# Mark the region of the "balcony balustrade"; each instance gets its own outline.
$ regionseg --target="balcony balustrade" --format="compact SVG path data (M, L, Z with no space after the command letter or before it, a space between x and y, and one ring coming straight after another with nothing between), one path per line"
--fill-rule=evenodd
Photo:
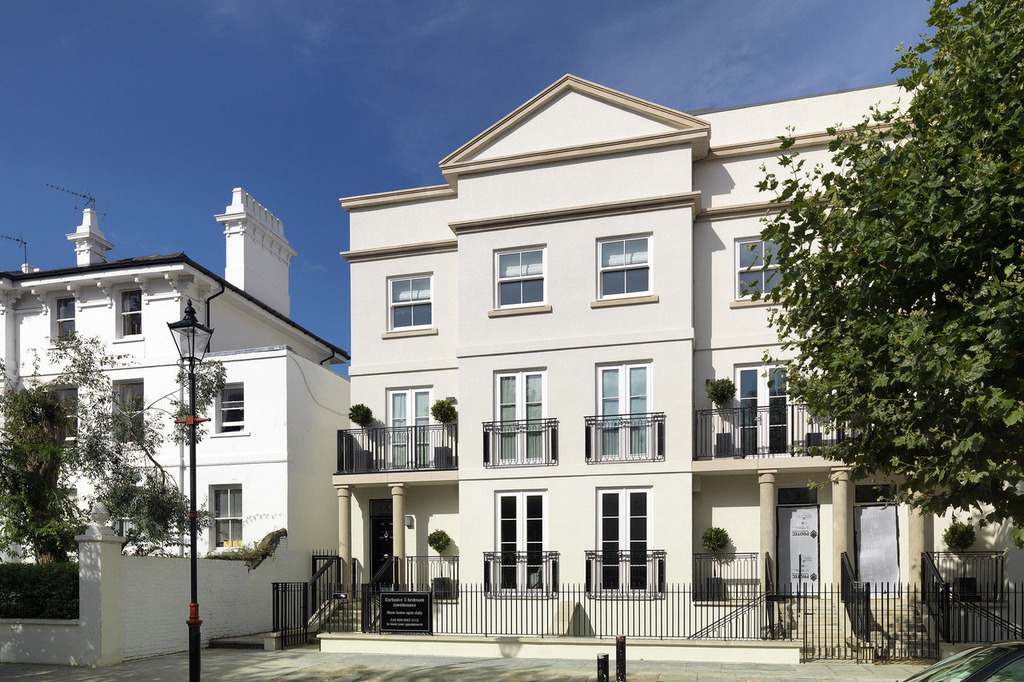
M458 433L456 424L433 424L435 425L338 430L338 474L351 474L396 471L438 470L453 470L458 468Z
M485 468L556 465L558 460L558 419L534 419L530 420L500 421L483 423L483 461Z
M508 592L525 593L535 593L539 595L550 595L558 592L558 571L559 553L555 551L500 551L484 553L484 576L485 590L492 593Z
M665 413L647 413L593 416L585 417L586 430L585 434L585 459L587 463L650 461L663 461L665 457Z
M763 458L793 456L813 456L819 454L821 447L838 443L845 439L847 429L833 421L811 415L803 404L776 405L703 410L697 410L695 421L696 438L694 458L698 460L707 460L715 458Z
M665 592L665 572L666 550L631 549L629 550L589 550L585 552L586 560L586 589L588 593L610 595L625 593L645 593L653 595Z

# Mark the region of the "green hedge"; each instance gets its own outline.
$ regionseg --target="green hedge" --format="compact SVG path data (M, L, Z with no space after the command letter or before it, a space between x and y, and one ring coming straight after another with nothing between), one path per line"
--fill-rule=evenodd
M32 619L37 618L60 619L79 619L79 567L77 563L31 564L6 563L0 565L0 618Z

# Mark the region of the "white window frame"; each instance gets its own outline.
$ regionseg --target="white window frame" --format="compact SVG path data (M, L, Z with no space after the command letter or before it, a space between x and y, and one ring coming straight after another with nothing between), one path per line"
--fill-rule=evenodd
M651 563L654 559L646 559L646 587L639 589L630 588L630 562L620 558L617 565L618 587L605 588L603 580L604 568L603 556L604 548L604 520L603 499L605 495L617 495L619 499L619 509L616 546L619 553L631 551L634 540L631 532L630 495L636 493L644 493L646 497L645 519L646 523L644 545L645 556L654 549L653 534L654 527L653 518L653 487L633 487L629 488L598 488L596 492L596 514L595 543L599 556L593 568L596 572L591 583L595 591L651 593L657 591L656 576Z
M78 423L77 410L78 388L74 386L63 386L56 389L58 397L62 404L66 403L73 400L75 403L75 413L69 429L70 433L66 438L67 441L73 441L77 439Z
M246 431L246 424L244 416L245 404L244 382L226 383L218 394L217 401L217 433L239 433ZM224 397L227 391L239 389L243 392L240 400L228 400ZM237 410L242 410L242 420L229 420L229 413Z
M769 240L764 240L759 237L749 237L736 240L735 245L734 266L734 288L735 300L751 300L753 291L744 292L745 285L741 279L741 275L747 273L758 273L760 280L759 291L763 300L767 293L764 288L766 276L774 278L776 286L779 273L779 266L776 261L766 266L762 256L756 256L753 264L746 266L741 265L743 255L750 252L750 244L760 244L761 253L763 255L766 243L775 244Z
M535 429L514 429L507 433L500 431L492 432L492 461L495 466L510 466L536 464L545 464L550 462L549 442L542 422L547 418L547 373L545 369L529 369L512 371L496 372L494 379L494 422L503 422L502 413L501 391L502 379L513 378L516 386L515 405L515 416L510 421L524 421L528 419L527 413L526 386L527 377L539 376L541 393L540 408L540 416L535 418L538 423ZM532 440L539 439L539 443Z
M115 409L133 423L137 420L144 421L146 408L145 397L145 383L143 379L127 379L125 380L118 380L113 382L113 387L116 392ZM125 410L125 399L129 394L125 389L126 387L138 385L141 388L138 394L140 398L138 410ZM135 407L130 405L129 408Z
M435 423L431 413L434 397L432 385L415 387L390 388L386 390L386 424L389 429L406 428L406 432L390 431L390 436L387 440L387 457L391 468L400 469L409 467L416 468L429 468L434 449L430 447L430 435L429 430L422 434L419 429L409 429L409 427L428 426ZM406 423L398 425L394 424L397 418L394 412L394 397L398 395L405 395L406 414L401 419ZM416 396L423 393L427 395L425 417L415 415Z
M743 416L737 421L737 437L740 442L733 444L738 451L749 457L778 456L788 454L793 444L786 442L784 447L773 447L773 428L776 438L788 439L789 427L786 421L792 417L789 407L791 403L788 391L788 378L785 392L773 395L774 386L770 386L771 374L778 370L786 372L787 368L786 364L774 363L770 364L756 363L739 365L734 366L734 379L737 390L736 403L739 408L750 407L755 409L755 418ZM756 395L744 396L743 373L754 372L756 376ZM781 412L772 411L772 400L776 400L776 406L780 397L782 401ZM746 433L753 433L753 445L743 439L752 437Z
M210 486L210 508L213 519L213 524L211 528L211 545L216 550L227 550L242 547L244 540L244 505L243 486L239 484L225 484ZM226 490L228 499L228 514L219 517L216 503L216 493ZM226 544L220 544L220 524L228 522L228 539ZM238 490L239 509L235 509L232 500L233 496L231 492ZM236 538L231 530L231 522L237 522L238 528L238 537Z
M610 300L650 295L653 290L653 236L649 234L637 234L639 235L620 236L608 238L602 238L597 241L597 291L599 300ZM622 242L625 254L625 242L646 240L647 256L643 263L626 263L604 266L603 261L603 249L606 244ZM621 271L625 273L632 270L640 270L647 269L647 286L645 290L627 291L625 281L623 285L624 292L616 294L607 294L604 290L604 274Z
M653 388L653 364L650 360L596 365L595 389L597 424L594 442L594 461L600 462L619 461L649 461L655 458L658 444L655 420L649 419L645 423L637 424L630 419L630 415L646 415L654 413ZM644 412L632 412L630 403L635 396L630 391L630 372L635 369L643 369L645 373L645 391L643 395L645 406ZM613 370L617 371L617 411L605 413L604 373Z
M387 278L387 300L388 304L387 315L387 327L389 331L399 331L429 329L434 327L434 305L433 296L434 290L432 273L420 273L422 274L405 275ZM409 282L411 287L412 280L428 279L429 285L429 298L425 300L411 301L394 301L393 291L395 283ZM395 323L395 312L397 308L407 307L411 308L412 320L415 316L415 306L428 305L430 309L430 322L425 324L413 324L398 326Z
M499 556L504 551L526 552L533 551L546 552L548 545L548 524L549 512L547 490L524 490L522 491L499 491L495 493L495 522L494 547ZM542 560L541 567L542 571L539 578L531 578L530 565L517 561L515 569L515 588L504 588L500 559L496 567L497 575L491 575L491 583L500 590L511 592L544 591L549 592L552 588L552 576L542 574L546 562ZM540 550L530 549L527 539L527 497L541 497L541 533ZM502 521L501 511L502 499L513 498L516 504L516 536L513 550L503 546L501 527Z
M141 289L134 288L121 291L118 296L118 314L119 320L117 337L122 338L135 338L140 337L143 333L142 306L142 301L143 293ZM138 293L139 299L139 305L138 310L125 310L126 298L133 293ZM129 318L136 315L138 316L138 332L132 333L126 333L130 326Z
M494 305L495 309L509 309L545 305L547 300L546 251L546 246L534 246L496 251L494 255ZM541 284L541 299L536 301L502 304L501 299L501 285L516 283L521 285L526 282L539 280ZM503 256L520 255L520 269L522 256L529 253L540 253L540 272L524 274L520 271L517 276L502 277L501 260Z
M76 327L77 301L74 296L61 296L56 298L54 305L54 309L55 329L54 338L59 339L64 338L65 334L62 328L64 323L70 322L70 327L69 332L73 333ZM66 302L70 300L70 317L61 317L62 302Z

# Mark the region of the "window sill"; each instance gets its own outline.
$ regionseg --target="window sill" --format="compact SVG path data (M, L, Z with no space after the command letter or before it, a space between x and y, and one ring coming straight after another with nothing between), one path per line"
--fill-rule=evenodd
M145 339L144 335L132 335L130 336L119 337L112 340L112 343L116 344L137 342L144 341Z
M381 339L389 339L437 335L438 331L436 327L431 328L393 331L389 331L381 334Z
M658 303L660 298L656 295L644 295L642 296L634 296L618 298L601 299L591 302L590 307L593 309L631 305Z
M552 312L552 307L549 305L535 305L512 308L491 309L487 314L489 318L494 318L523 315L539 314Z
M250 432L246 430L241 431L220 432L209 434L209 437L215 439L220 438L246 437L250 436Z
M764 298L759 300L739 299L731 301L729 307L732 309L738 309L762 307L775 306L780 304L770 301Z

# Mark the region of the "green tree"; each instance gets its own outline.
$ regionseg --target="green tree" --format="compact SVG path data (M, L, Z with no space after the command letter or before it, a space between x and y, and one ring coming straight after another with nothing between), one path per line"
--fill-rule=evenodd
M187 402L173 394L144 405L139 395L117 390L106 371L123 364L123 358L108 354L101 340L70 335L56 340L48 359L57 372L45 381L36 373L0 395L0 518L0 549L10 551L13 545L22 545L41 562L62 561L76 549L74 538L85 522L83 512L71 495L77 480L84 478L95 483L98 500L105 503L113 517L128 521L128 547L139 553L149 553L171 543L188 527L188 503L155 456L164 440L162 425L185 413ZM224 368L218 363L204 363L196 392L198 413L207 408L224 381ZM183 442L188 432L181 427L171 432L171 438ZM158 407L164 401L170 409Z
M768 295L781 305L771 318L786 346L798 352L789 370L790 392L813 412L849 424L853 437L825 451L828 456L853 465L855 475L890 475L906 486L900 497L926 512L975 508L991 523L1014 519L1014 539L1024 543L1024 277L1024 77L1024 2L1020 0L935 1L928 22L932 34L913 47L901 48L894 70L905 93L903 107L871 110L851 131L830 130L833 167L809 167L796 153L784 152L777 172L767 172L759 188L773 193L778 212L768 218L762 236L778 245L775 261L781 266L781 285ZM783 137L783 150L794 142Z

